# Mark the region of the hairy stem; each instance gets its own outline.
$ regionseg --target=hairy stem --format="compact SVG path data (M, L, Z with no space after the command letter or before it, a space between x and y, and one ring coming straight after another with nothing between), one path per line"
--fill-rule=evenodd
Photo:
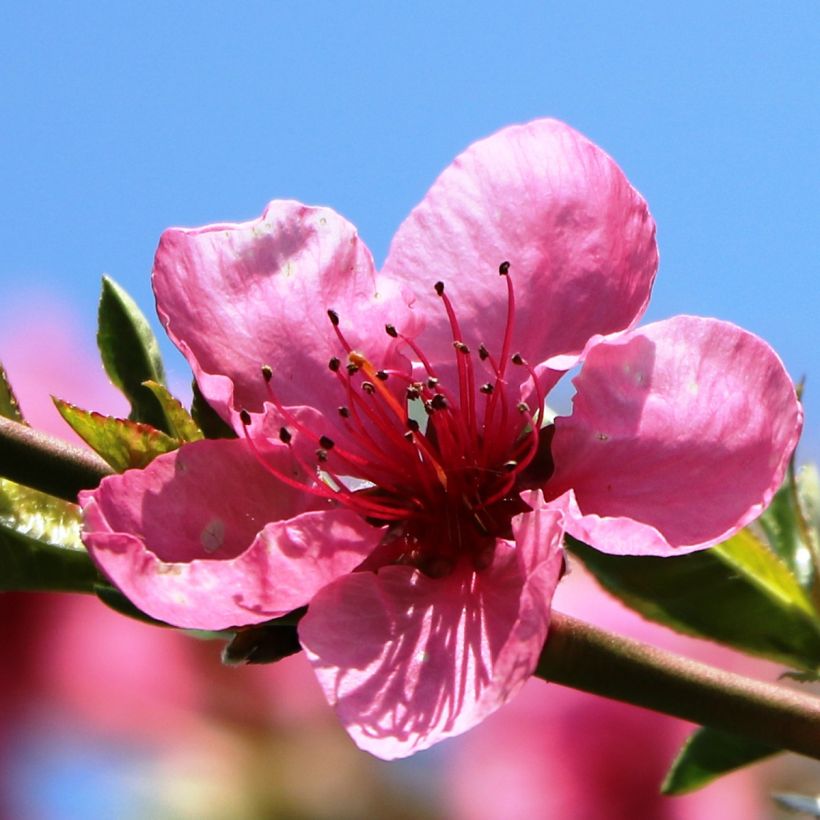
M103 478L113 472L109 465L93 452L83 449L14 421L0 417L0 476L70 501L76 501L78 492L83 489L96 487Z
M763 683L717 669L681 656L607 632L558 612L553 612L549 635L535 674L543 679L653 710L761 742L774 748L793 751L820 760L820 699L778 685Z

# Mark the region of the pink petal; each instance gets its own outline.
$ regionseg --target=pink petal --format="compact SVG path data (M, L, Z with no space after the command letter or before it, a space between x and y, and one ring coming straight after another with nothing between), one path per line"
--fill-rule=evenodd
M697 550L724 540L761 513L781 482L801 429L802 413L788 374L774 351L763 340L725 321L682 316L650 325L593 346L577 379L572 416L557 419L552 448L555 472L544 491L552 499L567 512L567 531L603 551L619 554L671 555Z
M370 252L359 239L353 226L330 209L309 207L293 201L273 201L260 218L246 223L213 225L195 229L168 229L163 235L156 255L153 280L159 314L170 336L190 362L203 393L227 420L236 409L260 410L267 394L259 368L266 363L274 368L272 386L285 406L307 405L332 414L339 402L337 382L326 366L332 355L344 355L328 319L327 309L335 309L353 346L378 359L390 342L383 329L387 321L403 322L405 308L391 283L377 279Z
M451 576L434 580L407 566L387 566L377 573L359 572L339 579L316 595L299 627L300 639L331 704L358 746L384 759L403 757L472 727L514 695L534 669L547 632L551 596L563 565L560 516L541 508L533 492L529 502L540 507L515 521L516 544L499 540L493 566L477 574L465 562Z
M312 496L287 486L260 466L243 441L231 440L199 441L156 459L144 470L135 470L105 479L97 490L80 494L85 520L84 542L101 569L123 593L147 614L179 627L215 629L264 621L306 604L319 588L359 565L381 539L381 532L347 510L321 508ZM281 471L295 472L286 447L278 446L265 455Z
M657 266L655 228L645 203L610 157L574 130L555 120L541 120L507 128L471 146L446 169L395 235L384 269L385 274L412 283L420 297L417 304L431 323L421 342L439 358L453 358L443 309L432 293L435 280L443 280L456 308L466 343L473 348L483 341L495 355L500 351L505 322L506 286L496 273L501 262L509 260L517 297L514 347L534 365L559 354L579 354L587 340L596 333L609 333L631 327L644 312Z

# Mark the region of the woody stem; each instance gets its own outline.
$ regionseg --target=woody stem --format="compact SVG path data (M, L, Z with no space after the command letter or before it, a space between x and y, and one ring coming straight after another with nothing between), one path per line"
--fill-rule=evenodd
M549 635L534 675L549 681L646 708L755 740L776 750L785 749L820 760L820 698L806 695L781 686L751 680L597 628L558 612L553 612ZM111 470L107 464L94 454L5 418L0 418L0 475L71 501L81 489L94 488ZM82 571L71 569L65 565L64 572Z
M24 424L0 417L0 476L70 501L76 501L78 492L83 489L96 487L103 478L113 472L109 465L94 453L33 429Z
M772 747L772 752L783 748L820 760L820 698L802 694L782 686L751 680L603 630L558 612L553 611L548 638L534 675L549 681L646 708L751 739Z

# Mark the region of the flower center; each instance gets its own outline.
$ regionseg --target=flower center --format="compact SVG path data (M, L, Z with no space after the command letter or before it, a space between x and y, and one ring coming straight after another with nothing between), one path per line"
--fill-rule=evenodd
M534 371L520 354L511 354L515 307L513 284L506 261L498 268L507 285L507 316L497 359L481 343L477 358L464 341L455 309L441 281L434 286L449 320L455 366L453 379L444 380L416 342L389 324L384 330L393 341L390 351L406 354L414 363L412 370L375 366L365 354L352 348L341 329L339 316L331 309L327 313L344 357L333 357L328 365L343 399L338 409L342 434L334 438L311 430L281 404L272 386L274 371L268 365L261 368L270 400L286 423L278 433L311 480L302 484L270 465L260 454L247 430L251 415L242 410L247 440L263 464L285 482L354 510L377 526L387 526L387 535L373 562L376 566L391 563L408 563L435 577L446 575L465 557L478 571L491 565L496 538L511 538L511 517L527 509L519 496L521 475L538 453L543 401ZM520 397L520 379L509 379L510 368L524 368L533 384L537 408L534 415ZM302 456L306 449L293 447L295 436L301 436L315 448L315 463Z

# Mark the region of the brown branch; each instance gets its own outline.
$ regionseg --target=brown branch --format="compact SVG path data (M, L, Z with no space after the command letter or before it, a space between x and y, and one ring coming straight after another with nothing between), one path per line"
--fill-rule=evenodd
M654 710L745 737L820 760L820 698L808 696L780 686L750 680L602 630L558 612L553 612L549 636L535 674L549 681ZM81 489L96 487L113 470L97 455L0 416L0 474L15 481L72 501Z
M820 698L806 695L781 686L751 680L627 638L612 634L558 612L553 612L549 635L535 674L543 679L657 711L754 740L778 749L790 750L820 760Z
M55 437L37 431L23 424L0 417L0 476L70 501L75 501L80 490L96 487L105 476L113 472L110 466L93 452L75 446Z

